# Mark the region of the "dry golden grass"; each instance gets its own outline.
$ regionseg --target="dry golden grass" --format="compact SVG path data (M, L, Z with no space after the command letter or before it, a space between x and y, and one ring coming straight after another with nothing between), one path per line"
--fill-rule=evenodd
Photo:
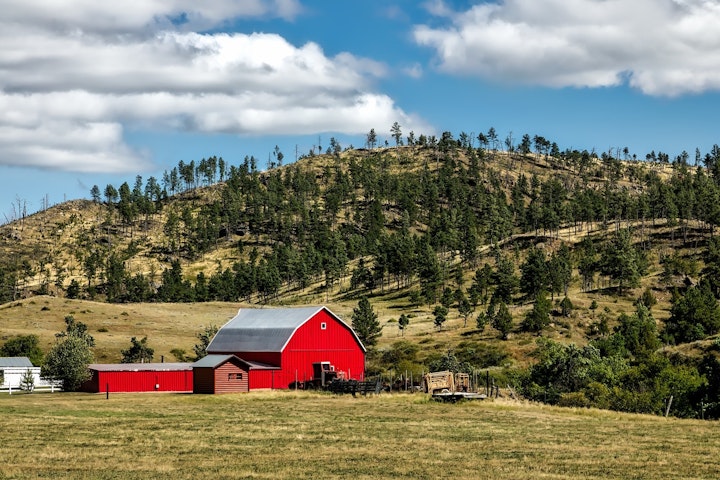
M166 361L175 361L170 351L176 348L184 349L187 353L192 354L192 346L197 343L196 335L205 326L212 324L222 326L236 314L242 304L216 302L183 304L154 303L150 304L113 304L40 296L0 306L0 343L12 336L34 334L40 337L41 348L47 352L55 340L54 334L65 329L64 317L70 315L87 325L90 333L96 340L95 357L98 363L118 363L121 357L120 350L130 347L130 337L141 338L147 336L149 346L155 350L155 360L159 361L163 354Z
M0 429L4 445L0 452L0 478L111 478L116 479L159 478L187 479L202 478L403 478L582 479L715 479L720 471L720 442L715 423L588 410L576 410L498 401L437 404L421 394L353 398L300 392L266 392L247 394L208 396L184 394L114 394L107 401L104 395L75 394L0 395Z

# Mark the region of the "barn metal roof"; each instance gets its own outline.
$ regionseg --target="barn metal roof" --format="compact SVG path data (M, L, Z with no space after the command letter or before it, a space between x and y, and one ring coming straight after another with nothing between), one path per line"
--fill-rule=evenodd
M320 311L325 310L332 316L344 324L341 320L325 307L321 306L304 307L255 309L240 309L237 315L220 329L207 348L207 353L248 352L281 352L296 330Z
M176 371L191 370L193 364L191 363L167 362L169 363L138 363L116 364L91 364L87 366L91 370L106 372L150 371Z
M0 357L0 368L5 367L33 367L32 363L28 357Z

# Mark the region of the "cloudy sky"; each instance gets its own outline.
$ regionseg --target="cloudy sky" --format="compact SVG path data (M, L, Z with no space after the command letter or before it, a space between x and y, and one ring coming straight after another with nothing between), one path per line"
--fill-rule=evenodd
M390 126L397 121L405 134L482 133L493 127L502 138L541 135L565 148L594 149L599 152L627 147L641 159L651 150L677 155L683 150L707 152L720 138L717 116L720 100L720 0L427 0L214 0L210 3L186 0L128 0L124 2L100 2L96 0L47 0L3 0L0 28L0 208L0 223L16 215L20 203L30 212L67 199L88 198L91 185L132 183L136 175L161 177L163 171L183 161L218 155L233 165L254 154L262 168L277 144L288 161L318 145L325 149L333 136L343 145L361 146L368 131L374 127L382 143L390 134Z

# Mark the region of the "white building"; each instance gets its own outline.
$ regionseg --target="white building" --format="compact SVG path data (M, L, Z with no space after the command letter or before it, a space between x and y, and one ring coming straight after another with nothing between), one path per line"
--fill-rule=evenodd
M35 388L40 388L52 390L57 389L57 384L49 380L40 377L41 368L33 366L28 357L0 357L0 390L6 390L10 392L20 389L23 378L29 370L33 378Z

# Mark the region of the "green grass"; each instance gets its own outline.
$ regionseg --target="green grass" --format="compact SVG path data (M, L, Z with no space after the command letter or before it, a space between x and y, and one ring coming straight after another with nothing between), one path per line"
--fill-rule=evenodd
M70 394L0 395L0 429L3 447L0 451L0 478L16 479L33 478L268 478L381 478L606 479L718 478L720 442L715 423L589 410L576 410L498 401L469 402L457 404L433 403L421 394L353 398L300 392L265 392L239 395L114 394L107 401L104 395Z

